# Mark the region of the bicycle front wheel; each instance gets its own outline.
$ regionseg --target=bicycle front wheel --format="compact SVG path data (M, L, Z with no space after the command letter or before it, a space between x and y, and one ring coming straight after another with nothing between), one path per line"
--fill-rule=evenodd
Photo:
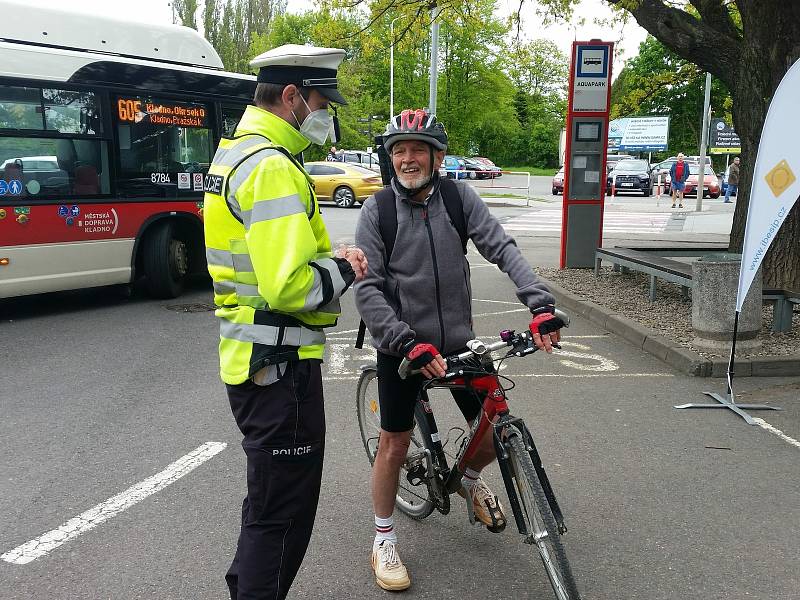
M429 477L427 457L429 453L426 444L427 436L423 435L419 425L415 422L406 459L401 469L395 506L403 513L414 519L424 519L434 511L434 504L430 498L430 491L423 478ZM367 368L362 373L357 386L356 405L361 436L370 464L374 464L379 443L380 427L380 411L378 399L377 370L373 368ZM414 486L408 479L409 472L419 478Z
M574 578L562 544L555 519L540 482L525 443L521 435L515 432L507 438L510 445L509 450L510 466L522 516L527 530L526 543L536 545L557 600L579 600L579 596Z

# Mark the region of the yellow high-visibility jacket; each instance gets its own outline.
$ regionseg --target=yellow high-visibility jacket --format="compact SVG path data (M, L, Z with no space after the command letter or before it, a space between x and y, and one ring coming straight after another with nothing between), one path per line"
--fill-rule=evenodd
M205 180L204 223L208 269L213 279L216 316L220 318L220 370L222 380L229 384L240 384L266 366L299 359L322 358L325 339L323 328L335 325L340 312L338 299L354 280L354 272L346 260L333 257L328 233L320 215L311 179L294 157L308 147L309 141L280 117L254 106L248 106L232 138L222 138Z

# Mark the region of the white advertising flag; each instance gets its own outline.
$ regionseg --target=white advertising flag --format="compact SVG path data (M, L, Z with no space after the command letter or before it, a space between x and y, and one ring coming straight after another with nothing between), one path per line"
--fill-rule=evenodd
M800 157L797 152L797 141L800 137L800 120L796 116L798 95L800 91L800 61L797 61L788 71L777 88L766 117L757 154L749 202L736 304L736 311L740 312L750 286L769 247L792 207L800 194Z

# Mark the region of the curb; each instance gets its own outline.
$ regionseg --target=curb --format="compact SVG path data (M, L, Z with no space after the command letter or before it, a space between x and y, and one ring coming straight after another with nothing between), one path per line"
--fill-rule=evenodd
M665 338L652 329L644 326L626 316L585 299L540 276L542 280L556 298L559 305L571 312L584 317L594 324L621 337L636 347L645 351L666 363L675 369L690 376L721 378L727 377L728 359L709 359ZM762 377L793 376L800 375L800 355L758 357L735 360L735 377L757 376Z

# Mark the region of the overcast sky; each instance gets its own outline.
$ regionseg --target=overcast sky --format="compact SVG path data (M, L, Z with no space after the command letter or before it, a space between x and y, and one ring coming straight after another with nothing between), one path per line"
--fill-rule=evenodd
M614 75L618 74L623 65L623 61L636 55L639 45L647 35L633 20L623 28L618 26L613 28L597 25L596 19L607 19L613 14L604 0L582 0L571 23L564 23L543 28L534 8L535 0L525 0L522 34L526 39L545 38L553 41L569 56L572 40L585 41L594 38L617 42L617 56L614 67ZM27 0L25 4L63 8L67 6L72 10L112 16L123 19L162 24L172 23L171 1L166 0L137 0L133 3L113 0L71 0L67 3L62 0ZM300 12L312 8L314 4L311 0L288 0L288 9L292 12ZM519 8L519 0L499 0L500 13L506 15Z

